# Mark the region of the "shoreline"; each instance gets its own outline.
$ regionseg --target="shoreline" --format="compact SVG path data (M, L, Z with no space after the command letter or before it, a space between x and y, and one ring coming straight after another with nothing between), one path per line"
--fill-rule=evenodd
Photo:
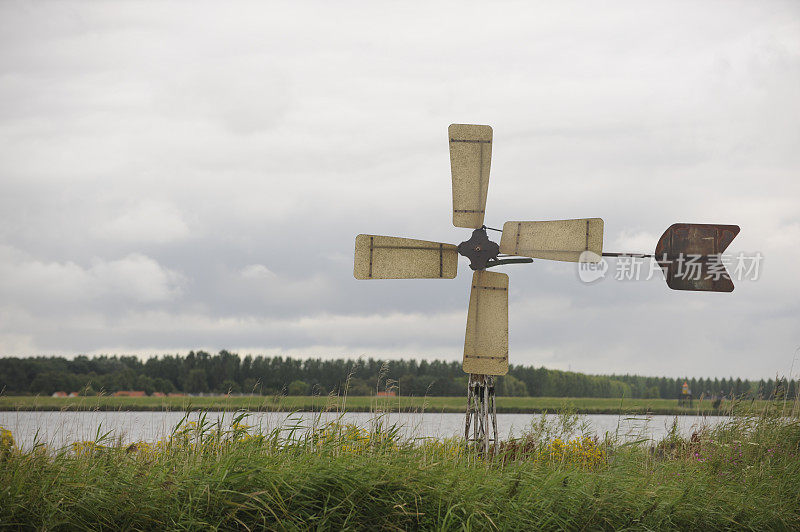
M267 412L377 412L465 414L464 397L411 397L377 398L370 396L338 397L317 396L313 397L296 396L264 397L260 396L218 397L131 398L125 397L81 397L68 399L34 396L0 396L0 412L50 412L57 411L72 412L113 411L136 412L176 412L199 411L219 412L232 411ZM554 413L567 411L583 415L664 415L687 416L728 416L738 404L727 401L716 410L708 401L699 401L692 407L678 407L675 400L645 399L575 398L506 397L498 399L497 414L531 414Z

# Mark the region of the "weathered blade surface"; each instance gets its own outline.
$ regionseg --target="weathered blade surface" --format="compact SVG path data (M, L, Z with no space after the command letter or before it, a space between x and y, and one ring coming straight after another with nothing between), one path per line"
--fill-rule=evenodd
M483 226L490 171L493 133L491 126L481 125L451 124L448 129L451 165L453 200L453 223L455 227L478 228Z
M734 286L722 260L722 254L739 232L740 228L736 225L698 224L677 223L669 227L661 237L655 249L655 257L664 272L669 288L676 290L725 292L733 292Z
M467 373L490 375L505 375L508 371L508 292L509 282L506 274L480 270L473 273L466 330L463 364L463 370Z
M436 278L452 279L456 276L458 259L456 246L442 243L394 237L361 234L356 237L355 246L354 277L358 279L391 279Z
M585 262L598 262L602 254L604 221L600 218L549 221L509 221L504 224L499 251L505 254L560 261L579 262L582 253L586 251L593 252L584 257Z

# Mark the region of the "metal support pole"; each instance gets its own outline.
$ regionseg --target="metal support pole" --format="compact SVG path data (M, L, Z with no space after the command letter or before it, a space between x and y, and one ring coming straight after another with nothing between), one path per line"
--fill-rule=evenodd
M494 379L492 378L491 385L490 395L491 403L491 408L492 422L494 438L494 454L497 455L498 451L499 442L498 433L497 416L496 411L496 403L494 389Z
M484 456L488 454L489 446L489 430L488 407L489 398L488 397L488 386L486 380L484 380L482 399L482 417L484 421L483 441L482 444Z
M470 374L468 385L467 410L465 424L465 440L468 447L470 442L474 442L478 448L482 456L490 456L490 442L493 443L492 448L496 454L499 440L498 433L495 399L495 389L493 376L487 375ZM472 428L472 437L470 437L470 428Z
M471 407L473 398L472 395L472 384L469 378L467 386L467 401L466 410L465 433L465 442L469 443L469 436L471 420Z
M473 425L473 440L477 440L481 431L479 410L480 406L479 397L477 391L477 386L473 386L473 414L474 418Z
M653 258L656 256L651 254L631 253L606 252L603 252L602 255L604 257L621 257L644 258Z

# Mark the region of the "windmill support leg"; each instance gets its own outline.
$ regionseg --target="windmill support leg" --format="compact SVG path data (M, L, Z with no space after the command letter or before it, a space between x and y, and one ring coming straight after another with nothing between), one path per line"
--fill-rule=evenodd
M489 446L489 439L490 435L489 426L489 387L486 383L483 387L483 396L482 405L484 414L483 416L485 420L484 426L483 441L483 445L482 445L484 453L488 454Z
M494 454L497 455L498 451L499 442L498 433L497 416L496 411L496 404L494 390L494 383L492 383L491 390L490 398L491 402L491 409L492 423L494 438Z
M495 399L495 389L493 376L487 375L470 374L468 385L467 409L465 425L465 439L468 446L473 441L483 456L489 456L491 447L496 454L498 444L498 432ZM472 428L472 437L470 437L470 428Z
M472 395L472 391L471 380L467 386L467 403L466 408L465 435L465 441L469 442L470 427L471 423L472 411L471 407L473 399Z

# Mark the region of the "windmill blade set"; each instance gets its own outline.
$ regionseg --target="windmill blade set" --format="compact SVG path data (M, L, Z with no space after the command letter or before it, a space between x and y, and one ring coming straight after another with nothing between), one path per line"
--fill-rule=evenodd
M661 237L653 255L626 253L603 253L603 219L594 218L548 221L509 221L504 224L499 245L489 239L484 221L492 152L493 132L491 126L453 124L448 127L452 181L453 207L453 226L473 229L471 237L459 245L395 237L361 234L356 237L354 275L356 279L452 279L457 276L458 254L467 257L473 270L464 347L463 370L472 375L505 375L508 370L508 275L486 269L510 263L531 262L536 259L576 262L598 262L602 256L654 257L664 272L668 287L677 290L731 292L733 284L721 261L721 254L740 231L736 225L674 224ZM687 280L684 256L693 256L695 275Z

